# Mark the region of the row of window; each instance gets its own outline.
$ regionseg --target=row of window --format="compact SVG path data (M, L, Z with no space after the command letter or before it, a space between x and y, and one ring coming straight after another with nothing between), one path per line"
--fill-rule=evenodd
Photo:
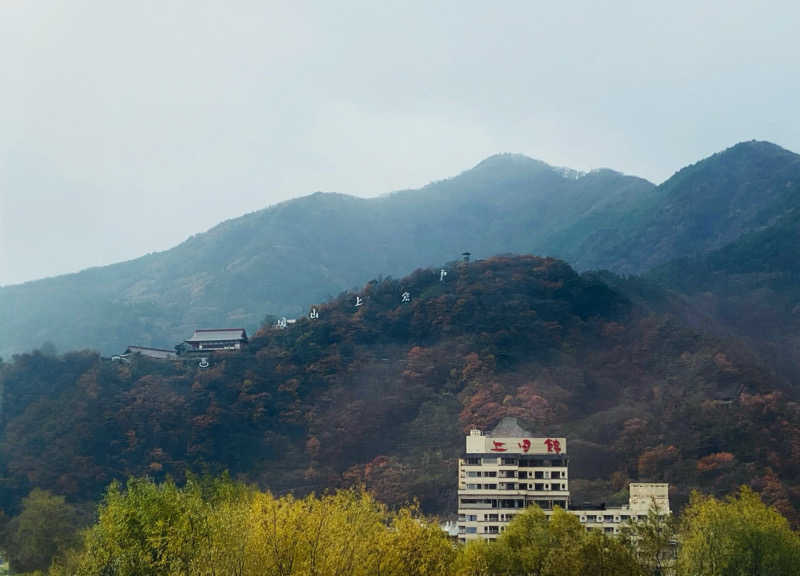
M537 479L558 479L567 477L566 471L555 470L551 471L536 471L532 472L520 471L500 471L500 478L511 478L526 479L530 478ZM467 478L476 478L487 477L494 478L498 476L497 471L466 471Z
M466 527L462 530L459 528L459 535L470 534L477 534L477 527ZM604 527L603 530L604 533L613 534L619 533L617 527ZM464 537L460 537L459 542L463 544L467 542L467 539ZM485 538L483 539L489 542L493 542L497 539L493 538ZM592 531L595 529L591 527L586 527L586 531ZM488 532L488 534L497 534L497 532Z
M488 525L482 527L483 529L480 533L489 534L499 534L505 530L505 526ZM459 524L458 528L459 534L474 534L478 533L477 527L463 526Z
M492 509L506 509L523 508L535 501L526 501L522 499L502 499L480 498L460 498L459 509L483 508ZM551 499L540 500L536 499L535 503L544 510L549 510L557 506L566 510L566 500L560 499Z
M469 466L490 465L529 467L562 467L567 466L567 459L526 459L503 457L466 457L465 464Z
M505 525L488 525L480 527L482 529L481 533L488 534L497 534L503 532L505 529ZM459 534L477 534L479 531L479 527L471 526L459 525L458 530ZM610 526L608 527L603 527L602 529L604 533L615 534L619 532L619 528ZM587 525L586 530L591 531L600 528L595 528Z
M580 518L581 522L592 523L622 523L627 522L632 519L635 520L643 520L648 517L645 515L640 515L622 514L618 515L600 514L595 515L581 515Z
M486 522L510 522L515 518L516 514L484 514L481 521ZM475 514L460 514L458 518L459 522L479 522L479 515Z
M567 491L567 483L536 483L530 484L518 483L503 483L499 484L493 483L480 484L476 483L469 483L465 486L467 490L521 490L544 491Z

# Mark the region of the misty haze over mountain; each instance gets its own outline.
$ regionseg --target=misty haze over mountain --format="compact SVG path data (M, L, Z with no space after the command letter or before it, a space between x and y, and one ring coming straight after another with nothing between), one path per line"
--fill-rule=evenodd
M436 266L459 258L465 249L480 259L500 253L531 253L562 258L580 270L605 269L624 274L640 274L676 259L705 254L765 228L794 222L800 200L800 156L767 142L745 142L683 169L660 186L607 169L582 173L553 167L521 155L495 155L451 179L373 199L317 193L224 222L170 250L116 265L0 289L0 355L21 352L51 341L59 350L90 347L111 355L132 344L172 347L200 326L241 326L253 331L267 315L301 317L314 305L378 276L400 276L422 266Z
M113 3L82 0L67 3L45 1L0 3L0 233L0 286L126 260L169 248L222 221L318 190L370 197L446 178L499 151L513 151L584 171L607 166L661 184L678 168L739 141L758 137L800 151L800 124L795 97L800 91L795 56L800 51L795 24L800 18L800 7L793 2L702 4L678 1L662 5L578 2L568 5L511 1L500 8L482 2L381 4L356 2L348 9L331 3L234 2Z

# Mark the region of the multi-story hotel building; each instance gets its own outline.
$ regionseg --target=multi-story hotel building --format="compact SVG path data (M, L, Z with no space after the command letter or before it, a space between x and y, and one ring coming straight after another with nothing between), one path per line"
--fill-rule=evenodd
M472 430L466 438L466 452L459 461L458 516L458 535L460 542L480 538L494 540L515 516L534 503L549 515L556 506L575 514L588 529L599 529L615 534L621 524L646 515L653 504L659 513L669 514L668 488L666 484L631 483L629 505L617 508L583 506L575 511L569 508L569 498L567 440L563 437L535 437L520 427L515 418L504 418L490 433L484 434L479 430Z

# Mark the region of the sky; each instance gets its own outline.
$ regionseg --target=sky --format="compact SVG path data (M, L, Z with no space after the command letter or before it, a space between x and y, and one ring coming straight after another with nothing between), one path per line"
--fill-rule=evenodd
M0 286L125 260L173 246L223 220L319 190L369 197L453 176L497 152L515 152L579 170L608 167L660 183L683 166L746 139L768 140L800 153L799 75L798 71L800 3L792 2L448 2L307 2L226 1L3 0L0 11Z

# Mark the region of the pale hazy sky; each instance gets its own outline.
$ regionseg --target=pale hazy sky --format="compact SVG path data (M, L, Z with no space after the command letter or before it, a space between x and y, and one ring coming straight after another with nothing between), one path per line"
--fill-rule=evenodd
M371 196L452 176L495 152L521 152L553 164L582 169L609 167L660 182L684 165L745 139L767 139L800 153L800 3L794 2L396 2L366 2L166 1L0 0L0 285L127 259L172 246L222 220L318 190Z

